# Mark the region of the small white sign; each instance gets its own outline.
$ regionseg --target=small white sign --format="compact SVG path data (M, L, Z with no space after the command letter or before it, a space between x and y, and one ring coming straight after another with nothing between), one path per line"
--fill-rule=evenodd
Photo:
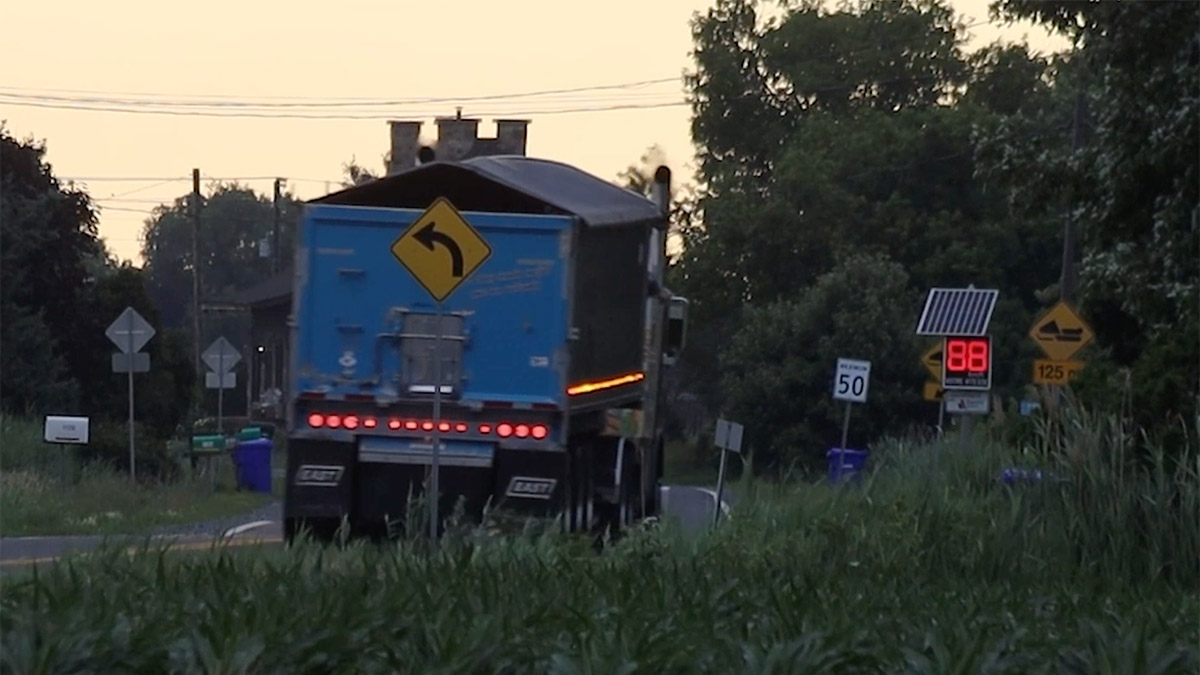
M220 374L213 372L208 372L204 375L207 389L232 389L236 387L236 373L230 372Z
M89 437L89 418L85 417L59 416L46 416L44 430L44 441L50 443L75 444L87 444Z
M870 362L839 357L834 382L833 399L862 403L866 403L870 373Z
M729 434L729 421L722 419L718 419L716 423L715 438L715 445L719 448L725 448L728 442Z
M722 419L718 419L716 424L715 445L719 448L725 449L740 453L743 434L743 425Z
M947 389L944 394L945 412L952 414L988 414L990 406L990 393L987 391Z
M127 307L123 312L106 330L106 336L124 353L137 353L155 334L155 329L137 312L131 307Z
M202 354L202 360L214 372L225 373L235 367L242 357L238 351L223 336L216 339Z
M743 425L730 422L730 428L727 449L740 454L742 444L743 432Z

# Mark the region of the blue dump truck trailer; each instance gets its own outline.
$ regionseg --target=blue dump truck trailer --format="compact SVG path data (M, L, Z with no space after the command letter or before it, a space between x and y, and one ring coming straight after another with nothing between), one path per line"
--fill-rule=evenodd
M352 536L394 534L427 499L437 444L438 523L456 511L478 522L487 511L559 520L568 531L597 532L658 514L662 464L663 376L683 345L687 301L671 294L663 284L669 171L657 172L652 200L562 163L524 157L486 157L457 162L436 161L305 203L298 232L291 327L292 354L284 518L288 541L302 530L326 538L342 527Z

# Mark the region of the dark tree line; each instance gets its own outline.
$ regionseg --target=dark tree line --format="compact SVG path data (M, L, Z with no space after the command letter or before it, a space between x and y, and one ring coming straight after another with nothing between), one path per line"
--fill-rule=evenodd
M920 400L923 375L917 356L927 345L912 333L927 288L974 285L1002 291L991 329L996 347L996 393L1006 405L1030 394L1030 362L1041 355L1025 334L1034 317L1058 298L1064 226L1072 218L1081 234L1079 307L1099 336L1077 390L1096 403L1132 393L1142 424L1195 418L1198 356L1196 220L1197 4L1181 2L1141 3L999 2L994 9L1005 16L1033 18L1069 34L1077 43L1070 53L1048 57L1032 54L1022 45L992 45L971 54L962 50L966 31L947 3L936 0L864 1L831 9L819 2L792 3L780 18L765 20L752 0L721 0L694 21L695 71L689 76L700 183L698 194L676 212L685 248L672 267L672 286L692 300L693 331L683 376L714 412L736 417L754 429L755 460L765 466L814 461L838 440L840 415L830 400L832 373L838 355L872 360L871 400L856 424L856 445L932 422L936 408ZM1077 105L1082 98L1088 113L1080 123Z

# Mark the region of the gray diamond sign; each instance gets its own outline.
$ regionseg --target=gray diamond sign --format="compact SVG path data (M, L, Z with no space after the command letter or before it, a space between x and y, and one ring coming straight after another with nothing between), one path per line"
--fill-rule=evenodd
M241 359L241 355L223 336L216 339L202 354L202 360L210 369L219 374L225 373L232 369Z
M124 311L106 330L106 336L125 354L137 353L155 334L154 328L138 313L131 307L127 307Z

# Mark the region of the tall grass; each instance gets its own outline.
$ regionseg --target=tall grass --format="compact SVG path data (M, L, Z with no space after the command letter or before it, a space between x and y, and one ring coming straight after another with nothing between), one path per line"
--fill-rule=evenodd
M228 461L220 463L216 482L209 476L184 475L173 481L140 478L135 485L127 475L100 461L82 461L72 449L44 443L42 425L36 420L0 416L0 532L2 536L141 533L155 526L178 524L233 515L255 509L268 501L270 497L233 490L236 481Z
M1064 448L934 445L891 444L875 450L876 465L859 485L746 483L732 517L699 536L683 534L670 523L635 530L597 555L584 540L557 534L497 537L478 530L454 530L435 551L419 540L386 545L173 553L149 549L132 556L111 550L6 583L0 591L0 671L55 672L76 667L96 672L479 673L1188 673L1200 668L1197 652L1197 477L1194 463L1151 460L1137 467L1060 455ZM997 477L1013 463L1045 470L1040 482L1008 485Z

